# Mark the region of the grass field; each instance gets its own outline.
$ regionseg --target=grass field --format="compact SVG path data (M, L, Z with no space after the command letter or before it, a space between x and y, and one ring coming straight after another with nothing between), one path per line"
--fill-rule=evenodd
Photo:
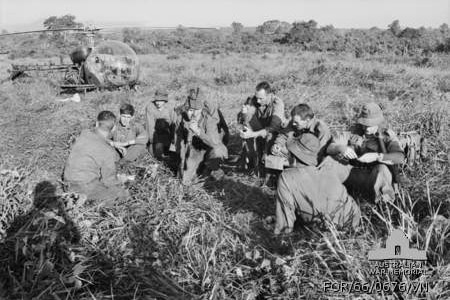
M309 53L280 53L260 55L241 54L219 55L190 54L141 56L141 84L138 91L111 91L89 93L78 103L56 101L55 78L41 76L19 82L0 84L0 233L4 241L13 241L9 248L2 246L0 254L0 298L77 299L339 299L338 295L326 295L322 288L326 281L370 282L373 278L367 258L368 251L382 245L391 227L399 227L409 234L413 245L427 251L430 275L419 279L430 284L428 293L404 294L399 292L391 299L450 299L450 186L449 163L450 157L449 110L450 72L445 66L449 64L450 57L437 57L435 67L421 68L387 58L356 59L352 57ZM106 212L76 201L67 210L67 217L72 220L80 235L80 241L74 244L59 243L48 233L49 225L59 221L53 214L30 214L33 190L37 183L47 180L60 188L62 170L73 140L83 128L91 126L98 112L107 109L117 112L120 103L128 101L137 107L138 118L142 118L143 108L158 87L169 88L171 100L181 104L189 86L200 86L208 97L218 100L233 133L241 104L260 80L267 80L275 87L277 95L285 101L287 110L297 103L305 102L311 105L318 115L333 126L351 124L362 102L375 101L381 104L393 129L397 131L419 130L427 138L428 156L419 164L403 170L409 179L395 203L378 205L359 199L363 214L362 229L352 233L340 232L330 224L321 228L297 226L295 234L283 240L272 237L272 217L275 211L274 191L259 188L255 181L243 174L231 172L220 182L201 182L184 188L163 165L146 156L126 170L137 174L137 180L129 185L131 199ZM42 221L18 224L26 229L7 238L6 230L20 214ZM352 294L349 299L385 299L387 295ZM240 147L235 138L229 149L235 154ZM3 73L9 61L5 60L0 62Z

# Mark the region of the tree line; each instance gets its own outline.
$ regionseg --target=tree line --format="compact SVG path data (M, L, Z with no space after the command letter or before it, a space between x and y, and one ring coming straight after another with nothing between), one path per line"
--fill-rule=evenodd
M276 20L270 20L254 28L245 27L242 23L234 22L227 28L200 30L188 29L180 26L174 30L147 30L143 28L124 28L114 33L100 34L95 38L99 41L106 39L113 39L120 40L128 44L139 54L183 52L199 52L216 54L226 52L244 52L259 53L283 51L302 51L351 53L358 57L369 55L427 56L431 53L438 52L448 53L450 49L450 30L448 24L443 24L438 28L421 28L402 27L399 21L395 20L384 29L374 27L369 29L337 29L330 25L319 27L317 22L313 20L290 23ZM67 35L60 33L43 33L37 37L29 36L22 36L13 38L17 46L13 51L18 57L30 55L39 56L53 55L58 52L64 54L79 43L84 37L78 34ZM72 15L66 15L61 17L51 16L42 23L46 29L70 28L78 28L84 26ZM0 42L4 43L5 39Z

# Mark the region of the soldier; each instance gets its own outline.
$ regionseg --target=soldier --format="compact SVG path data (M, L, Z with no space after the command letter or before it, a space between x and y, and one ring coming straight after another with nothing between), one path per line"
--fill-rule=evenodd
M146 124L149 137L149 152L158 159L160 159L169 154L170 146L173 141L177 117L173 105L169 101L167 92L159 89L155 94L153 101L146 106Z
M113 137L111 142L109 143L120 152L123 160L128 161L133 161L145 153L148 140L148 135L143 126L135 122L134 117L135 111L134 107L130 104L125 103L120 106L120 116L119 123L113 132Z
M126 199L129 195L128 191L122 187L122 183L117 177L115 161L116 161L116 152L114 148L110 146L108 140L110 139L116 120L115 115L109 111L103 111L98 114L95 130L84 130L76 140L73 146L65 167L64 174L64 179L67 184L70 191L86 194L89 199L97 201L106 206L110 206L114 204L115 200L121 200Z
M334 138L332 142L327 149L327 153L334 156L335 160L330 159L325 162L324 168L328 168L337 173L343 182L345 180L349 187L359 190L375 197L375 201L382 199L386 201L393 200L395 196L393 185L393 177L389 168L396 164L401 164L404 160L404 152L395 133L391 130L387 128L383 113L379 105L374 102L363 105L361 113L358 119L358 123L353 127L349 135L342 134Z
M177 127L177 146L181 161L179 171L183 184L189 184L194 178L199 170L202 162L207 172L211 172L212 177L218 179L223 176L223 172L220 168L222 161L228 157L228 151L225 145L228 139L229 133L227 125L219 109L217 104L212 101L205 101L198 87L197 89L191 89L181 116L180 124Z
M254 96L247 99L238 117L241 124L243 124L243 128L240 132L240 136L244 141L244 147L247 146L249 150L250 165L258 170L262 169L262 164L263 158L277 134L279 133L282 127L286 122L284 111L284 102L273 94L269 83L265 82L261 82L256 87L256 91Z
M277 156L288 157L289 152L286 147L286 144L288 140L299 136L304 133L313 133L319 140L319 154L318 161L320 163L326 154L326 149L331 140L331 133L327 124L323 121L315 117L315 115L311 108L306 104L299 104L293 108L291 112L291 120L286 128L282 129L280 134L277 137L272 148L272 154Z
M292 232L296 217L297 212L304 222L317 221L324 217L334 222L337 226L344 227L348 225L355 227L359 224L360 216L360 211L358 206L353 199L347 192L345 187L336 175L331 172L326 172L316 167L318 154L320 147L320 142L317 137L310 133L304 133L298 137L288 140L287 145L287 149L296 159L295 167L284 170L279 177L277 187L276 222L274 233L277 235L281 233L288 233Z

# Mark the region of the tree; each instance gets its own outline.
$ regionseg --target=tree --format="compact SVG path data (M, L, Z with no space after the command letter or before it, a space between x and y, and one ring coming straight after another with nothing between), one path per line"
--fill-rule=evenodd
M397 36L401 33L401 29L400 25L399 20L396 20L394 21L389 25L388 26L389 29L393 35Z
M443 23L439 28L439 30L441 34L444 38L448 37L450 35L450 31L449 26L445 23Z
M307 48L307 45L313 41L316 37L318 30L317 26L317 22L313 20L311 20L307 22L295 22L288 35L288 39L290 42L302 44Z
M83 26L83 24L75 21L76 17L72 15L68 14L60 17L52 16L44 20L43 24L46 29L52 29L71 28L78 28Z
M274 34L280 25L281 22L278 20L271 20L264 22L262 25L258 26L256 30L258 33L265 34Z
M233 22L231 25L231 26L233 30L233 35L239 35L241 34L244 27L241 23L237 22Z

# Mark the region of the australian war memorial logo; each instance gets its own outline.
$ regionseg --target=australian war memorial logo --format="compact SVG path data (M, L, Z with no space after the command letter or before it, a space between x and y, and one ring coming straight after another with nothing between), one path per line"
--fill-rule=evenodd
M394 229L386 241L386 246L369 251L368 255L368 259L370 263L369 276L365 281L339 282L330 281L324 282L323 289L324 292L332 294L338 293L347 295L353 293L375 294L384 295L398 293L410 295L422 296L427 294L429 290L428 283L426 279L427 271L427 264L426 251L411 248L409 239L403 231L399 229Z
M373 275L426 275L426 263L427 262L426 251L411 248L409 244L409 239L403 231L399 229L394 229L386 241L386 246L368 252L368 259L372 266L371 273Z

